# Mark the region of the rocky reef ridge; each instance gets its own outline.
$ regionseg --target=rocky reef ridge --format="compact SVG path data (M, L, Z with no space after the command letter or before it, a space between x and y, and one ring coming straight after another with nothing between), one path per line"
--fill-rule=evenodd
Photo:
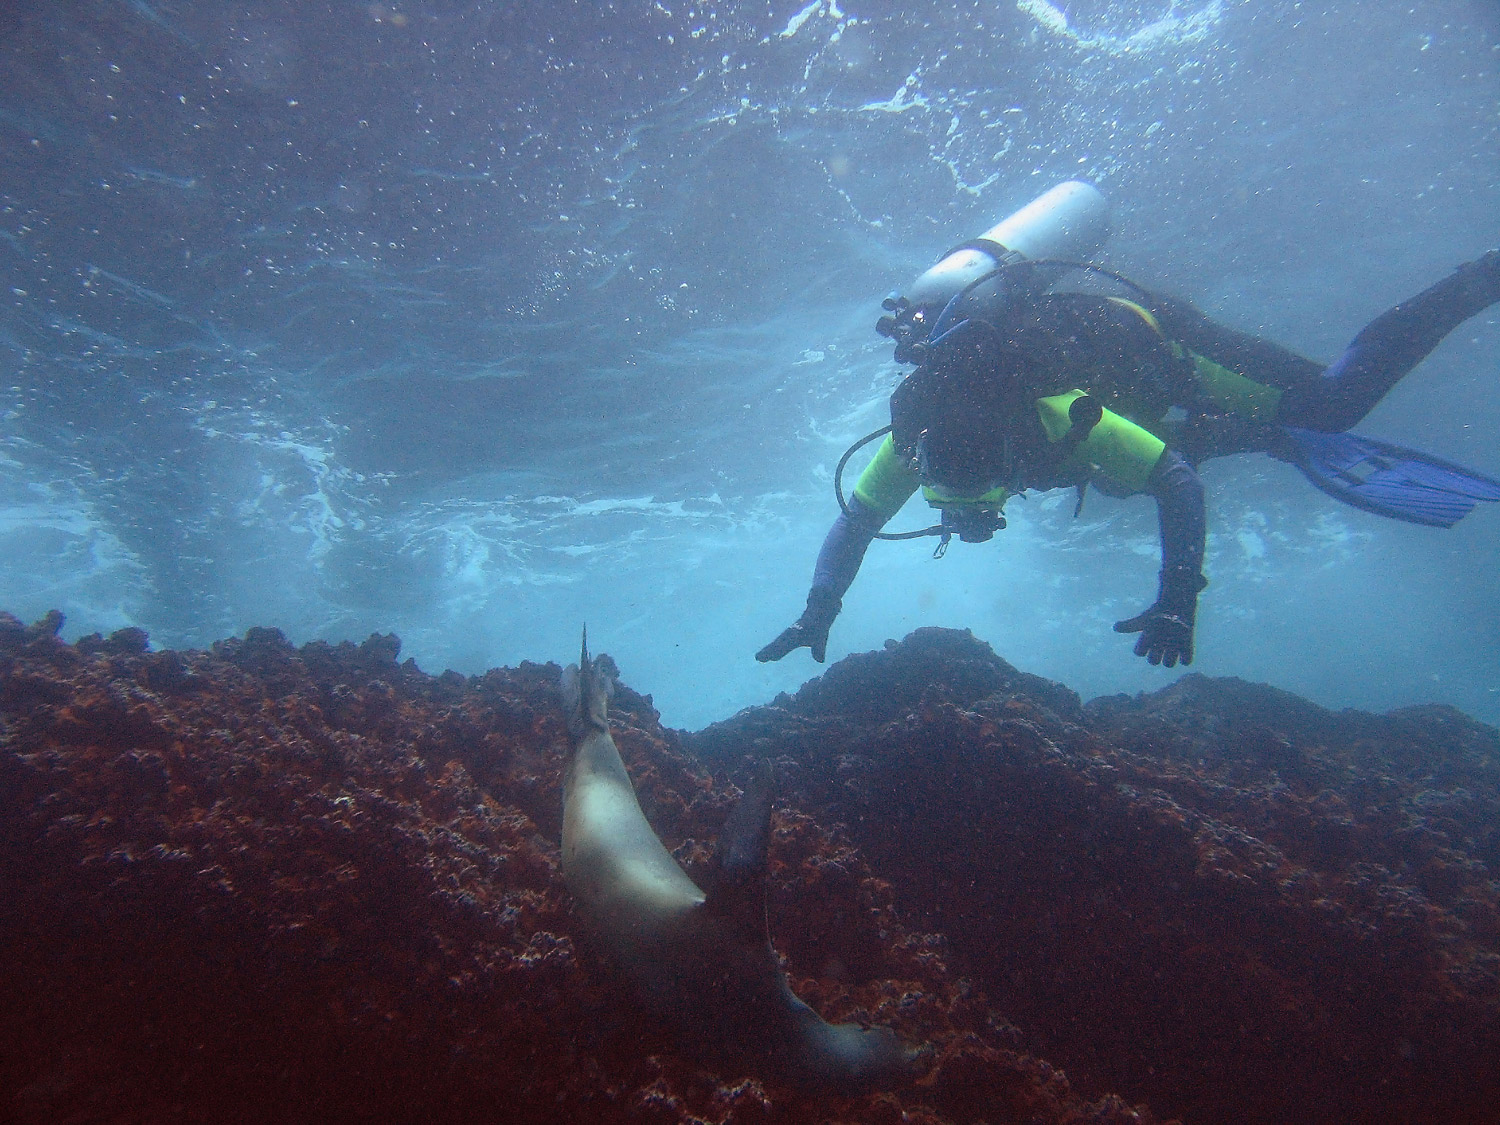
M665 1028L637 1008L580 934L558 868L565 731L552 664L432 677L400 657L395 637L293 648L277 630L256 629L204 652L152 652L139 629L64 644L52 615L32 626L0 615L0 1011L0 1116L21 1122L345 1121L1046 1123L1495 1120L1500 1068L1500 735L1447 708L1334 714L1268 688L1189 675L1156 695L1080 702L1068 689L1017 671L968 634L933 629L841 662L798 692L692 735L662 728L649 699L623 688L612 712L614 733L649 820L690 873L701 872L751 759L771 758L782 789L771 845L769 920L795 990L827 1018L885 1024L932 1049L929 1072L908 1088L856 1098L818 1097L695 1066Z

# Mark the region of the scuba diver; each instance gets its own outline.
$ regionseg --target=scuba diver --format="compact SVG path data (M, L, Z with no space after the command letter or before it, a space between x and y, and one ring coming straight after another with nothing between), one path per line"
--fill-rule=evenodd
M1500 250L1492 250L1370 322L1335 363L1326 367L1272 343L1219 325L1189 303L1146 290L1118 274L1078 260L1094 252L1107 234L1107 206L1092 186L1071 181L1049 191L975 240L957 247L917 279L905 297L887 299L877 330L894 341L896 362L917 364L890 396L891 425L863 438L846 452L834 477L840 512L822 545L802 616L755 655L766 663L805 646L823 663L829 632L871 540L939 536L938 558L955 534L964 542L985 542L1004 526L1003 503L1026 489L1077 488L1079 514L1088 485L1112 495L1150 494L1158 506L1162 561L1156 600L1139 615L1114 624L1116 632L1139 635L1133 652L1157 666L1191 665L1206 532L1204 493L1195 467L1210 457L1260 451L1296 465L1313 484L1341 501L1387 517L1433 526L1451 527L1479 501L1500 501L1500 482L1431 455L1347 433L1456 326L1500 300ZM935 526L892 535L881 530L918 488L942 517ZM857 448L884 437L846 501L842 469Z

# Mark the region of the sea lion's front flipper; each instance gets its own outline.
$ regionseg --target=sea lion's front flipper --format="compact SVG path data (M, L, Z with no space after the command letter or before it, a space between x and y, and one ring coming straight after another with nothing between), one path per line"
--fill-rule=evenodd
M741 798L729 815L720 836L715 875L703 907L729 922L748 941L768 943L765 879L771 815L774 793L774 774L769 760L758 759L753 768Z

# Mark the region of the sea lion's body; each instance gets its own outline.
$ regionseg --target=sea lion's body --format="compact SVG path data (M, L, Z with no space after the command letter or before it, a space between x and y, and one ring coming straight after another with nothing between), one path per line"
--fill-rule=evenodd
M741 807L731 817L720 847L720 874L712 894L707 896L672 858L646 820L608 728L606 713L613 664L590 663L585 645L579 665L564 672L564 694L576 747L565 775L562 862L564 878L593 937L613 963L635 984L643 1000L675 1025L684 1044L712 1059L745 1065L763 1075L806 1087L849 1090L894 1084L911 1072L912 1058L889 1029L828 1024L792 993L777 963L764 926L764 848L770 805L768 779L753 781Z

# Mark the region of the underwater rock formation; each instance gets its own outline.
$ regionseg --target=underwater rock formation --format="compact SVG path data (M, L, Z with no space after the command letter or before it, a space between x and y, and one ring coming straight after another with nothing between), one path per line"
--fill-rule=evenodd
M1021 1046L1064 1068L1077 1089L1111 1089L1189 1122L1471 1122L1500 1120L1500 734L1445 706L1408 707L1385 716L1329 711L1270 687L1191 674L1151 696L1101 698L1082 707L1073 692L1016 671L968 633L922 629L884 651L851 656L799 691L689 737L689 747L709 761L730 767L748 753L775 759L791 804L822 823L838 824L869 867L893 885L896 905L945 937L949 969L971 979L1022 1033Z
M662 729L648 698L620 689L611 728L648 818L691 875L702 871L750 758L771 757L781 781L770 856L770 928L795 990L826 1018L885 1024L934 1048L930 1073L906 1089L854 1098L808 1095L694 1065L582 939L558 867L565 732L554 664L429 677L400 656L395 637L293 648L277 630L255 629L208 652L152 652L139 629L64 644L55 614L31 626L0 615L0 1078L0 1117L21 1122L457 1121L566 1122L1122 1122L1495 1120L1500 998L1495 864L1500 858L1500 739L1449 708L1335 715L1268 688L1189 675L1157 695L1080 702L1063 687L1018 672L969 635L935 629L841 662L798 692L692 735Z
M771 847L772 932L797 992L829 1019L882 1022L935 1047L933 1069L916 1088L853 1099L799 1095L743 1075L709 1074L674 1052L671 1031L629 1004L628 993L580 943L558 866L565 731L554 664L432 677L398 660L397 639L292 648L277 630L255 629L208 652L151 652L138 629L63 644L58 616L29 627L0 617L0 940L0 1117L21 1122L812 1122L1152 1122L1112 1095L1085 1101L1052 1065L1016 1050L1018 1035L970 984L947 969L943 941L895 910L893 890L836 829L792 807L776 814ZM691 759L644 699L622 687L612 709L612 729L648 817L692 873L705 863L736 791Z

